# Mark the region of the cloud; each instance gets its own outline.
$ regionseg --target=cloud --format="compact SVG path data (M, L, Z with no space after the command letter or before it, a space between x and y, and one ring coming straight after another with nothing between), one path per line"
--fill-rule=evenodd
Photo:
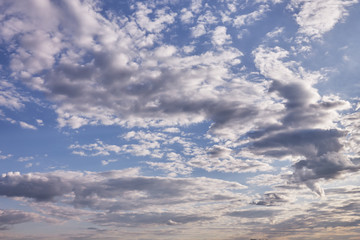
M280 178L282 177L278 175L268 174L261 174L254 177L248 178L248 179L246 183L249 184L259 186L269 186L277 184L280 184L284 182L284 179Z
M48 224L55 223L65 223L70 221L74 224L78 221L101 226L142 228L145 232L156 226L163 225L164 227L169 226L181 225L187 227L193 224L203 224L218 219L224 211L224 206L233 205L241 206L243 200L248 200L240 191L246 189L244 185L234 182L202 177L196 178L147 177L139 175L138 169L127 169L119 171L99 172L82 172L60 171L45 173L30 173L26 174L14 173L3 174L0 180L0 195L18 200L32 208L34 218L23 218L17 222L13 221L12 224L25 222L40 221Z
M30 156L28 157L22 157L18 158L19 163L20 162L24 162L29 161L34 159L34 157Z
M247 210L243 211L238 211L230 212L227 214L228 216L246 218L270 218L277 214L280 211L274 210Z
M4 196L13 197L26 197L31 198L37 201L52 201L55 197L62 196L63 194L71 192L72 189L71 182L64 182L58 177L49 175L44 177L40 175L36 174L35 175L29 174L25 175L21 175L17 172L14 173L10 172L10 173L2 175L0 182L0 195Z
M286 61L289 56L289 52L277 47L271 49L261 46L253 52L255 58L255 62L258 68L263 75L271 79L271 84L269 88L269 93L275 93L282 103L283 108L279 108L278 111L273 113L277 119L277 123L271 124L261 130L249 132L248 136L252 138L250 150L254 153L275 158L294 157L301 157L304 158L294 164L293 181L307 186L318 194L323 196L323 191L319 185L318 181L322 179L334 179L346 172L358 171L358 167L353 164L350 159L346 156L343 141L346 135L346 131L339 129L337 124L341 119L339 112L350 108L350 103L333 96L320 96L317 89L312 86L321 78L321 74L315 72L311 73L305 72L295 61Z
M18 110L24 107L24 103L28 101L28 98L19 93L18 89L13 84L9 82L4 80L0 80L0 106L8 108L14 110Z
M116 162L119 161L115 159L112 159L108 160L102 160L101 163L104 167L105 166L109 164L110 163Z
M0 160L4 160L9 158L13 156L12 154L7 154L5 155L1 154L2 152L0 149Z
M252 204L260 206L280 206L290 201L287 198L286 194L278 193L265 193L262 199L253 201Z
M27 129L36 130L38 129L34 126L25 122L21 121L19 123L22 128Z
M34 213L26 212L18 210L14 210L0 209L0 230L8 230L10 226L27 222L31 222L40 220L41 219L40 215Z
M233 25L236 27L242 27L248 25L250 25L262 19L266 13L267 12L270 10L268 5L264 4L259 6L259 9L248 14L237 16L233 21Z
M44 126L43 120L39 119L36 119L36 121L39 127L40 126Z
M313 39L321 38L323 34L329 31L340 21L345 18L348 14L347 6L348 7L359 2L356 0L345 1L337 0L329 0L331 1L324 0L316 1L296 0L292 0L288 8L300 8L299 13L294 15L296 20L300 27L298 32Z
M98 155L107 156L112 152L118 153L123 150L122 149L122 148L116 145L112 145L106 144L99 140L98 139L95 143L83 145L75 144L70 145L68 149L75 149L72 153L75 154L83 156L89 156L87 155L96 156L100 156ZM88 152L90 153L85 153L84 151ZM77 149L80 149L80 151L78 150Z
M94 219L93 222L100 225L107 226L111 225L120 226L149 225L174 225L183 224L201 221L208 221L212 219L211 217L203 217L195 215L187 215L172 213L150 213L144 214L118 214L114 213L110 214L97 214Z
M59 4L49 1L33 1L24 4L12 1L2 3L3 12L1 38L8 50L12 78L32 87L33 91L42 91L52 103L60 127L80 128L87 125L118 125L128 128L137 127L151 130L134 132L130 131L121 139L129 142L122 145L112 144L99 140L89 144L74 143L69 148L76 154L84 156L109 156L113 154L130 154L134 156L154 158L144 161L151 167L164 170L170 176L190 174L195 168L221 172L243 172L270 171L275 169L275 161L287 158L293 167L293 173L289 179L291 183L304 184L319 192L318 183L324 179L333 179L346 172L357 171L351 160L357 158L355 152L352 158L343 156L350 148L343 143L345 136L345 127L340 126L341 112L349 109L350 103L330 94L322 96L315 85L326 77L322 71L309 71L303 67L295 48L290 45L297 41L289 38L287 46L269 46L262 44L244 53L237 48L230 46L235 28L247 30L257 21L263 20L271 5L281 1L257 1L250 13L233 17L243 5L224 2L233 20L222 22L223 26L217 26L225 9L217 9L210 2L194 1L179 14L169 5L157 5L153 2L131 4L129 14L116 17L109 13L102 13L92 1L64 1ZM295 19L299 25L299 34L317 38L332 29L335 24L346 15L346 8L356 1L332 1L330 5L324 2L294 1L289 6L300 10ZM20 110L27 101L13 84L3 81L0 86L0 105L6 108ZM209 126L199 137L207 145L195 144L193 140L185 137L169 137L180 128L199 123ZM67 186L66 180L54 193L43 197L37 197L35 192L31 198L39 201L52 200L74 191ZM185 21L187 27L183 35L170 44L177 24ZM248 59L253 60L258 73L244 73L249 66ZM175 159L171 154L175 144L180 144L183 149ZM263 37L273 37L288 29L279 27ZM58 181L50 174L48 182L37 180L45 187ZM98 199L89 197L81 201L95 207ZM20 120L20 127L31 129L37 128ZM355 123L347 123L348 129ZM201 40L204 44L196 45Z
M227 34L226 33L227 28L223 26L220 26L216 27L213 33L212 39L212 43L215 45L223 45L230 40L231 42L231 36Z
M50 173L31 173L27 174L13 173L3 174L0 180L0 195L8 197L21 197L34 200L37 202L60 202L79 208L106 211L143 211L147 209L159 210L166 205L176 208L184 204L188 204L192 205L201 202L205 204L220 201L231 201L237 199L242 196L232 192L247 188L239 183L207 178L173 178L147 177L137 176L138 172L130 169L128 170L104 172L100 173L63 172L59 171Z

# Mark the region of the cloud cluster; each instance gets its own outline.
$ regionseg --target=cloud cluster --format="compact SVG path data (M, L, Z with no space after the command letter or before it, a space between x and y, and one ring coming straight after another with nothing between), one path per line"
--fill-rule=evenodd
M257 154L281 158L289 156L296 156L304 158L294 164L294 173L292 177L292 181L305 184L320 195L323 195L323 192L316 182L320 179L331 179L335 178L344 172L358 171L359 167L353 164L350 159L346 156L344 149L343 140L347 133L337 127L341 118L338 112L351 108L350 103L333 96L326 96L320 97L318 90L312 86L319 80L319 73L313 72L305 72L296 62L283 60L289 57L290 53L285 50L278 47L271 49L261 46L253 52L257 66L262 74L266 77L270 78L272 82L269 89L269 93L274 93L282 103L283 108L279 109L277 113L277 118L278 122L274 124L269 124L266 128L251 132L248 136L253 139L252 143L251 150Z
M129 14L117 15L110 11L101 12L101 4L91 1L64 1L57 3L47 0L41 2L33 0L24 4L12 1L5 1L0 4L4 15L1 19L1 39L8 47L11 76L34 90L43 92L53 103L60 127L79 128L86 125L119 125L127 127L160 128L182 127L197 123L209 124L207 146L201 147L188 143L179 157L174 157L173 151L162 151L162 145L169 145L170 139L162 135L141 139L134 138L139 144L118 145L104 143L100 140L93 144L72 144L73 153L85 156L106 156L123 153L165 160L157 162L147 161L148 165L168 171L172 176L191 173L192 168L201 168L207 171L238 172L274 171L273 162L287 158L292 162L294 172L288 181L306 185L314 189L320 179L332 179L345 172L357 171L358 167L345 154L348 148L344 147L345 130L339 127L340 112L350 108L350 103L335 96L322 96L314 85L326 77L323 72L306 70L297 59L296 47L285 48L278 46L271 47L263 44L246 51L253 55L247 56L235 43L234 29L248 27L265 18L273 5L283 1L258 1L247 5L225 1L220 4L218 11L212 2L195 1L177 11L175 4L166 4L159 2L139 2L129 5ZM293 19L299 25L298 34L308 36L309 40L319 38L348 14L346 9L358 1L319 1L315 2L292 0L285 11L298 10ZM0 105L15 109L20 109L23 103L10 84L5 82L0 84ZM285 32L284 28L276 28L264 34L264 39L281 35ZM20 127L36 130L34 125L19 121ZM259 72L243 72L250 66ZM185 27L179 37L177 25ZM251 9L250 13L243 11L245 5ZM251 64L242 63L243 59L252 60ZM295 39L289 39L290 44L297 44Z
M196 205L200 203L205 205L242 200L243 195L235 192L247 188L239 183L207 178L168 178L140 176L137 169L128 169L115 171L94 173L70 172L32 173L27 174L13 173L3 174L0 180L0 196L15 197L33 200L33 204L50 208L44 203L63 204L81 209L89 209L94 211L90 216L93 222L100 224L131 224L182 224L190 222L211 219L211 214L196 211ZM63 207L52 207L50 213L55 217L70 219L75 217L65 213ZM186 205L187 211L181 211ZM13 224L18 223L11 221L7 224ZM171 211L163 210L171 207ZM89 211L81 214L89 215Z
M357 0L348 0L350 1L334 0L329 1L325 0L317 1L296 0L292 0L289 6L291 8L300 8L298 13L295 15L296 21L300 27L298 32L313 39L321 38L323 34L329 31L340 21L344 19L344 17L348 15L348 7L353 5L359 1Z

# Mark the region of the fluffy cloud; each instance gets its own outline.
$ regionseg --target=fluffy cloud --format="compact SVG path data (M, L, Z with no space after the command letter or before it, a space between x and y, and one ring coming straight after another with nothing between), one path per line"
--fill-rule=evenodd
M300 9L299 13L295 14L296 22L300 25L299 32L300 33L310 37L314 39L322 37L323 34L329 31L341 20L348 15L347 7L359 2L356 0L330 0L332 1L324 0L318 1L296 0L292 0L289 6L291 8L295 7Z
M213 44L218 45L222 45L226 43L227 41L231 39L231 36L226 34L226 27L222 26L218 26L220 27L216 27L216 29L214 31L212 39Z
M322 191L318 184L324 179L334 179L345 173L358 171L358 167L351 160L356 160L359 150L345 144L346 130L353 129L351 139L357 141L355 113L343 117L344 126L340 126L341 112L350 108L350 104L336 96L321 95L315 85L326 76L322 72L306 70L298 59L296 48L260 45L243 52L230 41L236 29L248 27L265 17L271 6L282 1L256 1L250 13L234 16L243 6L237 3L224 2L226 7L217 11L210 2L194 1L178 15L169 5L140 2L130 6L130 15L115 16L110 12L102 13L92 1L66 1L56 4L51 1L32 1L25 4L7 0L0 5L4 9L1 21L1 39L8 48L11 76L36 91L42 91L54 105L60 127L79 128L86 125L120 125L127 128L138 127L148 130L130 131L121 137L129 143L123 144L108 144L100 140L89 144L76 143L70 146L74 154L85 156L109 156L113 154L130 154L135 156L154 158L144 160L150 167L163 170L171 176L190 174L196 168L221 172L241 172L274 171L275 161L287 159L294 172L282 176L291 184L306 185L321 195ZM195 186L183 179L139 177L131 179L117 179L83 182L79 180L64 178L56 173L5 176L1 186L2 195L13 197L25 197L40 201L56 201L70 195L76 196L68 202L80 207L104 210L134 209L150 204L165 203L155 193L163 191L178 191L193 192L200 187L199 179L190 178ZM346 8L357 1L294 1L289 6L300 10L295 17L299 26L298 34L318 38L333 28L336 23L346 15ZM3 81L0 85L0 106L17 110L23 107L26 100L18 93L13 84ZM177 129L201 122L210 128L199 137L203 144L196 144ZM177 23L186 23L186 29L182 29L184 35L172 40ZM264 39L275 38L287 29L277 28L272 32L264 35ZM192 214L179 214L172 222L186 222L185 218L195 219ZM26 190L26 186L36 186L52 190L44 193ZM120 202L114 203L113 199L124 195L139 202ZM113 184L132 187L134 191L127 195L128 190L114 187ZM33 125L20 121L22 128L37 129ZM169 181L174 188L155 189ZM139 189L137 182L149 186L151 190ZM172 147L179 143L182 149L176 153ZM275 201L276 197L270 195L262 201ZM222 17L227 10L233 21ZM134 218L142 218L142 214L134 214ZM252 69L250 74L244 72L248 67ZM297 40L287 39L290 45ZM221 18L224 26L217 26ZM199 194L199 202L206 198ZM112 160L103 160L104 166ZM352 149L352 157L346 155ZM232 215L247 215L243 212Z

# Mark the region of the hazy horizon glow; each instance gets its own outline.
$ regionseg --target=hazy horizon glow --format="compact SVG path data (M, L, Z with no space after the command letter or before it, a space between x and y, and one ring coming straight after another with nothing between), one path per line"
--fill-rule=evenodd
M70 240L77 239L211 239L238 240L261 239L359 239L360 231L360 145L360 89L359 0L256 0L252 1L208 0L119 0L37 0L17 1L5 0L0 2L0 161L2 167L0 181L0 238L17 240L42 239Z

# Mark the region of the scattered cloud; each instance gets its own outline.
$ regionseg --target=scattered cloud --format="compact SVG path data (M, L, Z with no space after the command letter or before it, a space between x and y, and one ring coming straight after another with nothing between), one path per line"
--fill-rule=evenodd
M38 129L36 127L32 125L22 121L19 122L19 123L21 127L21 128L34 130Z
M357 238L360 220L358 216L359 190L357 185L360 167L359 99L338 87L355 80L359 70L344 65L356 65L358 47L345 37L347 32L355 33L357 0L297 0L215 1L203 0L181 1L176 0L122 1L65 0L60 2L29 0L25 2L5 0L0 3L1 80L0 88L0 127L4 133L0 155L5 171L12 171L0 177L0 192L6 207L26 210L2 209L0 213L0 237L6 239L22 239L23 233L32 239L113 239L115 235L128 239L167 239L169 235L176 239L200 238L245 239L309 238L328 239L319 229L326 228L336 240ZM34 236L27 224L34 222L45 224L60 223L66 234ZM17 234L17 223L28 227ZM340 23L345 27L338 34ZM46 161L35 156L46 156Z
M347 8L359 2L356 0L345 1L337 0L326 1L324 0L314 2L303 0L292 0L288 8L299 8L299 12L294 15L296 20L300 27L298 32L313 39L321 38L323 34L331 30L337 23L345 18L348 14Z

